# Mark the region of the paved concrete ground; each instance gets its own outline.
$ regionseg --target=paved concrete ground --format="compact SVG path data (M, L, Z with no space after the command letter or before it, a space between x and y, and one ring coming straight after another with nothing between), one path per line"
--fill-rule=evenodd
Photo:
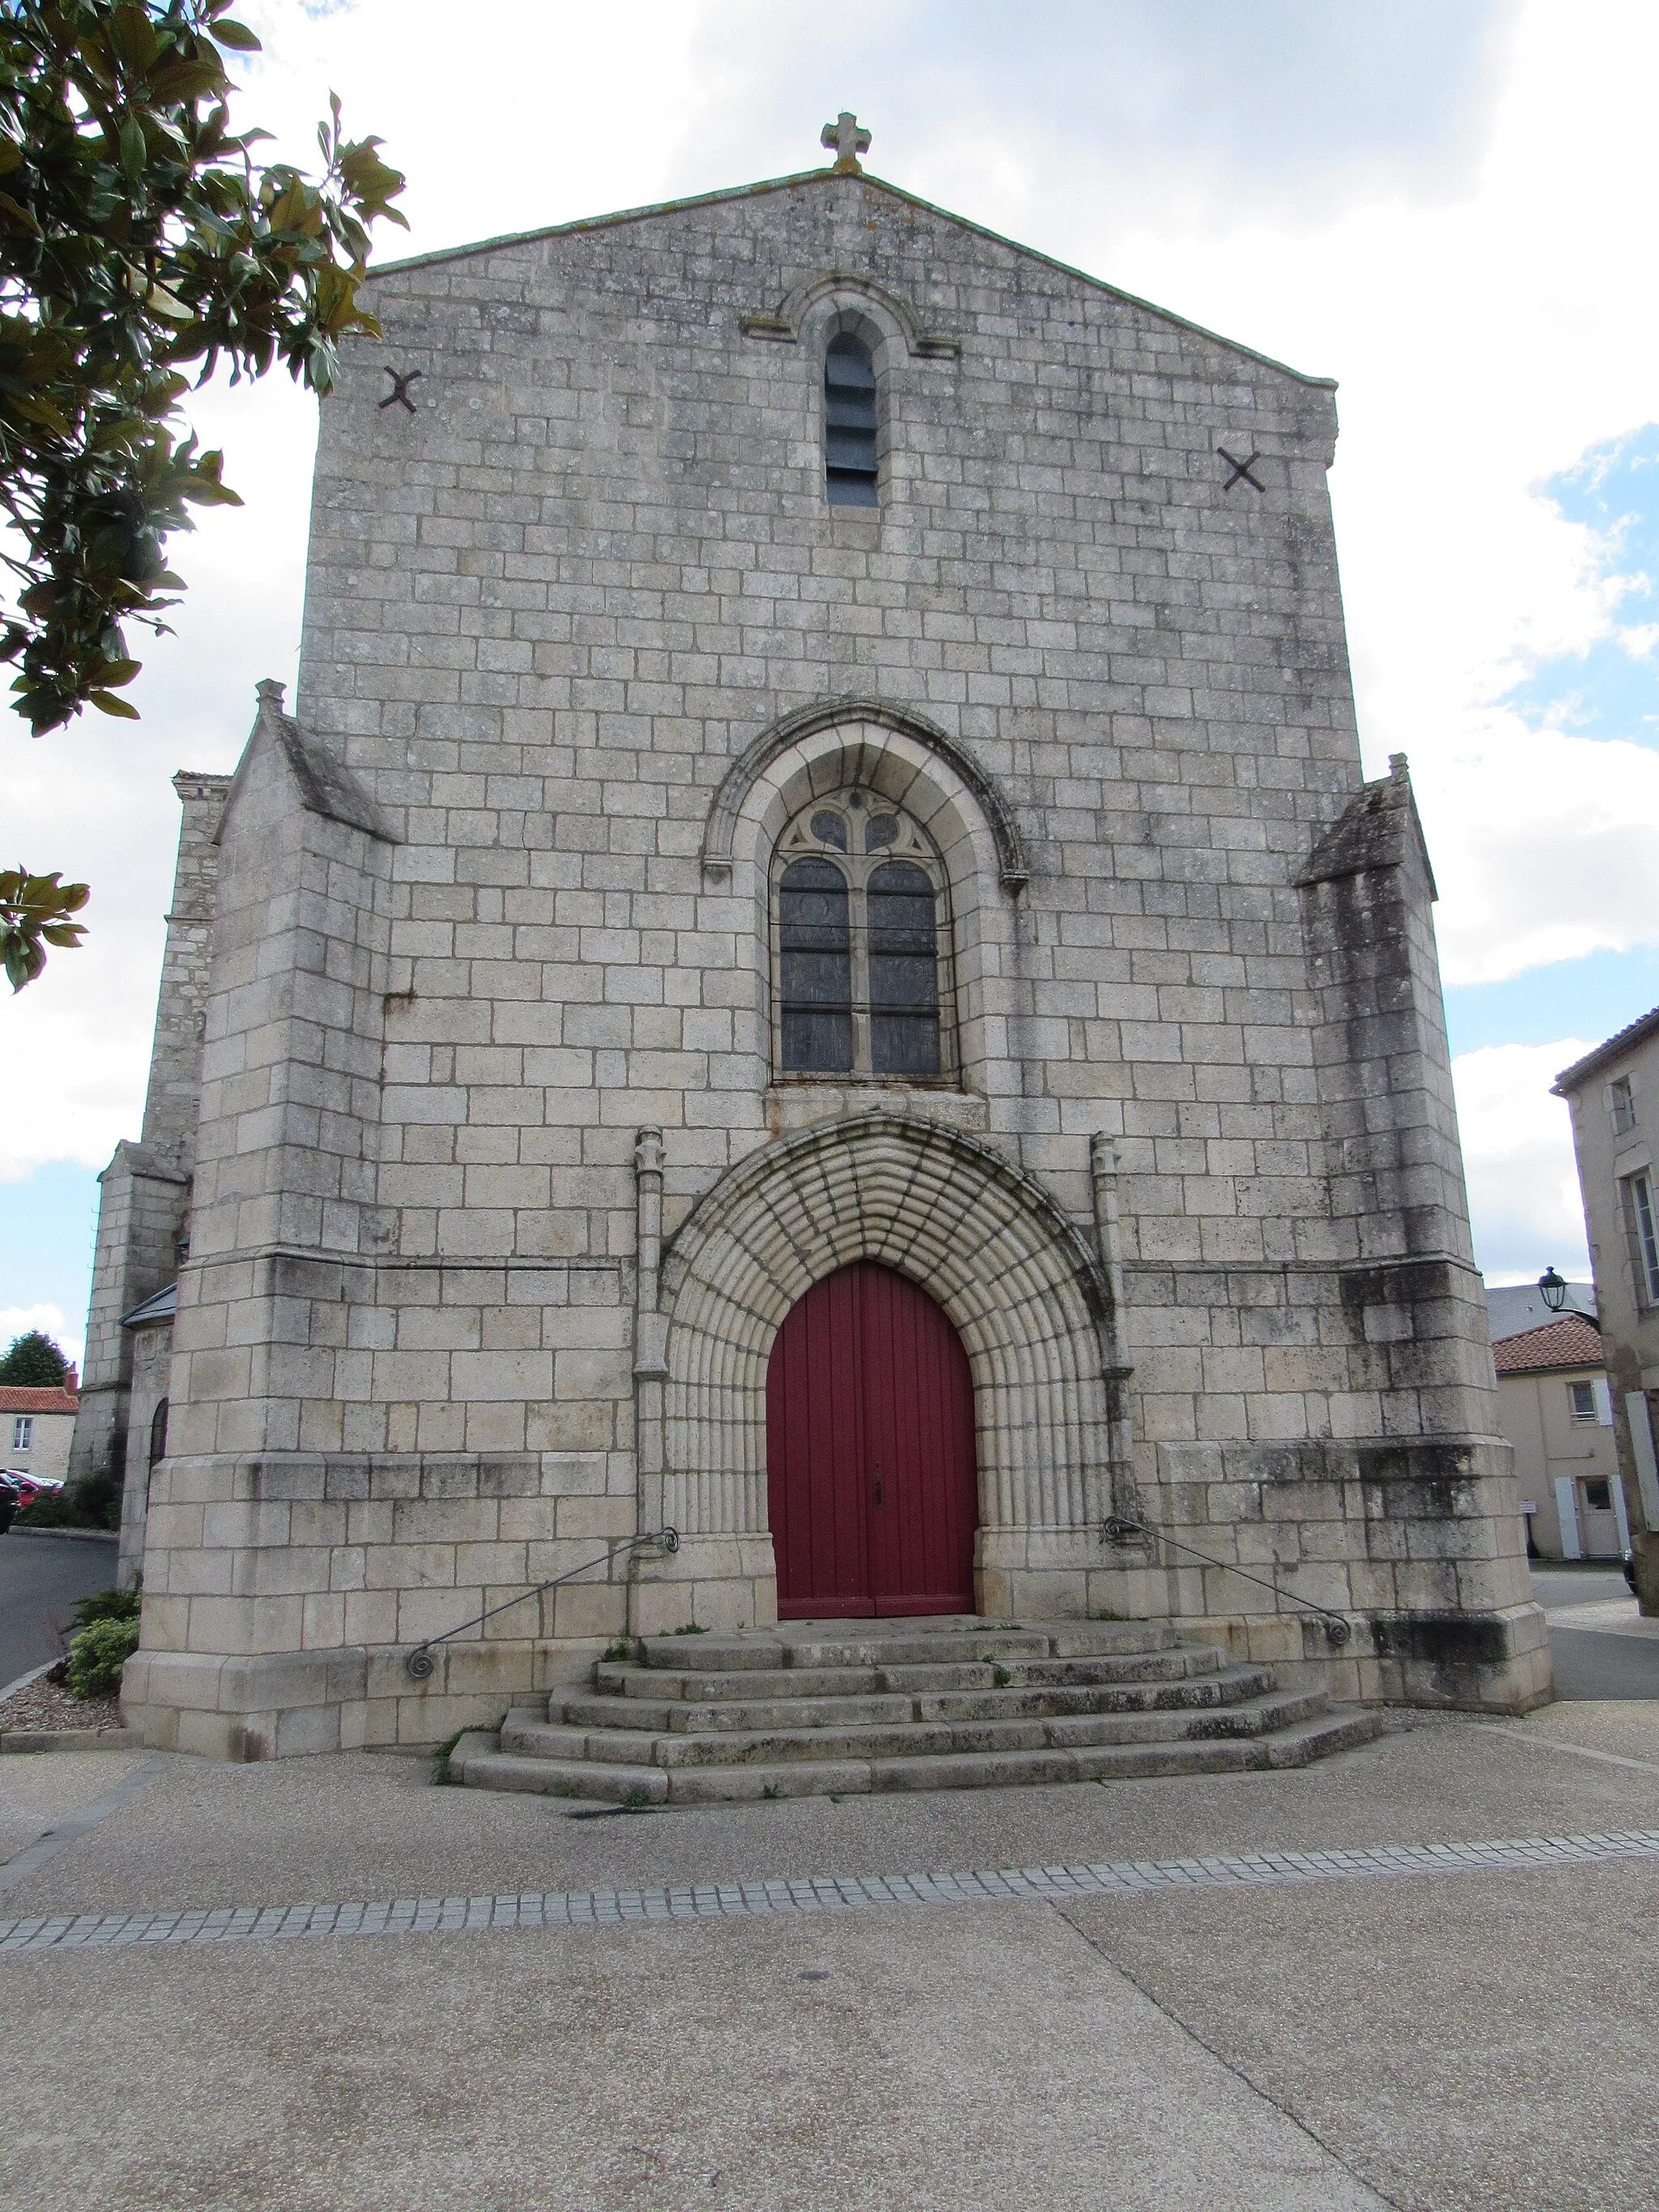
M27 1534L12 1530L0 1536L0 1687L42 1662L61 1656L57 1627L68 1626L76 1599L109 1588L115 1581L117 1551L115 1545L82 1539Z
M1619 1565L1586 1565L1534 1567L1533 1592L1546 1609L1559 1700L1659 1699L1659 1620L1643 1620Z
M46 2212L110 2197L143 2212L548 2208L556 2212L890 2206L1233 2212L1396 2205L1419 2212L1595 2212L1655 2204L1659 2147L1650 2093L1659 2001L1648 1966L1659 1923L1659 1863L805 1917L0 1958L0 2017L27 2024L27 2065L9 2068L7 2197ZM1005 1866L1659 1827L1659 1705L1559 1705L1517 1726L1417 1718L1361 1751L1306 1772L901 1798L790 1801L576 1820L553 1802L431 1789L425 1761L362 1756L234 1769L103 1753L0 1761L5 1843L74 1816L132 1777L140 1792L14 1887L6 1913L343 1899ZM84 2052L119 2051L87 2094Z

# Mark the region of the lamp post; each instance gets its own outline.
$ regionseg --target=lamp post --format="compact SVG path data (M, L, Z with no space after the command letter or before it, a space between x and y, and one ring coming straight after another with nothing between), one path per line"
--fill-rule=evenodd
M1551 1312L1558 1314L1564 1310L1569 1287L1567 1283L1557 1272L1552 1264L1538 1279L1537 1286L1545 1304Z

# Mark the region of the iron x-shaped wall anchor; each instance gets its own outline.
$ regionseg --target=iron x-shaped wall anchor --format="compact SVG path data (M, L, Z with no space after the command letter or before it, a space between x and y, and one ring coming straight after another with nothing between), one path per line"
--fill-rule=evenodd
M409 387L424 374L417 369L402 375L387 363L384 373L392 379L393 390L378 404L381 412L392 404L401 403L412 416L416 412L415 404L408 396Z
M1262 457L1258 450L1253 450L1248 457L1242 460L1226 449L1218 447L1218 456L1230 465L1232 471L1223 489L1229 490L1242 477L1260 493L1264 493L1266 487L1253 472L1254 465Z

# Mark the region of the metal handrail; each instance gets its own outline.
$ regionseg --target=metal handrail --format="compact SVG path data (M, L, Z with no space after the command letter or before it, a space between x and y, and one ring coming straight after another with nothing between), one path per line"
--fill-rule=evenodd
M1119 1542L1132 1535L1144 1535L1186 1553L1211 1565L1272 1591L1278 1598L1322 1617L1327 1641L1339 1648L1350 1641L1352 1626L1343 1614L1282 1588L1278 1583L1227 1561L1218 1559L1145 1523L1115 1515L1103 1524L1101 1542Z
M671 1526L654 1532L613 1542L604 1553L500 1603L470 1620L421 1642L410 1650L404 1662L406 1673L416 1680L426 1680L434 1671L434 1647L477 1626L499 1613L605 1564L608 1565L617 1554L658 1544L672 1555L679 1547L678 1530Z

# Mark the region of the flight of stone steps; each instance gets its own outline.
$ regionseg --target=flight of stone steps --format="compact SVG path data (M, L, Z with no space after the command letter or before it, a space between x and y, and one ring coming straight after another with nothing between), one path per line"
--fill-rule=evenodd
M1269 1668L1230 1665L1217 1648L1178 1643L1167 1625L1144 1621L996 1625L975 1617L787 1623L775 1629L653 1637L634 1645L636 1659L599 1662L592 1692L556 1692L546 1709L509 1711L500 1731L466 1734L451 1753L450 1777L470 1786L636 1806L1079 1781L1297 1766L1373 1738L1381 1721L1364 1709L1334 1709L1322 1690L1277 1690Z

